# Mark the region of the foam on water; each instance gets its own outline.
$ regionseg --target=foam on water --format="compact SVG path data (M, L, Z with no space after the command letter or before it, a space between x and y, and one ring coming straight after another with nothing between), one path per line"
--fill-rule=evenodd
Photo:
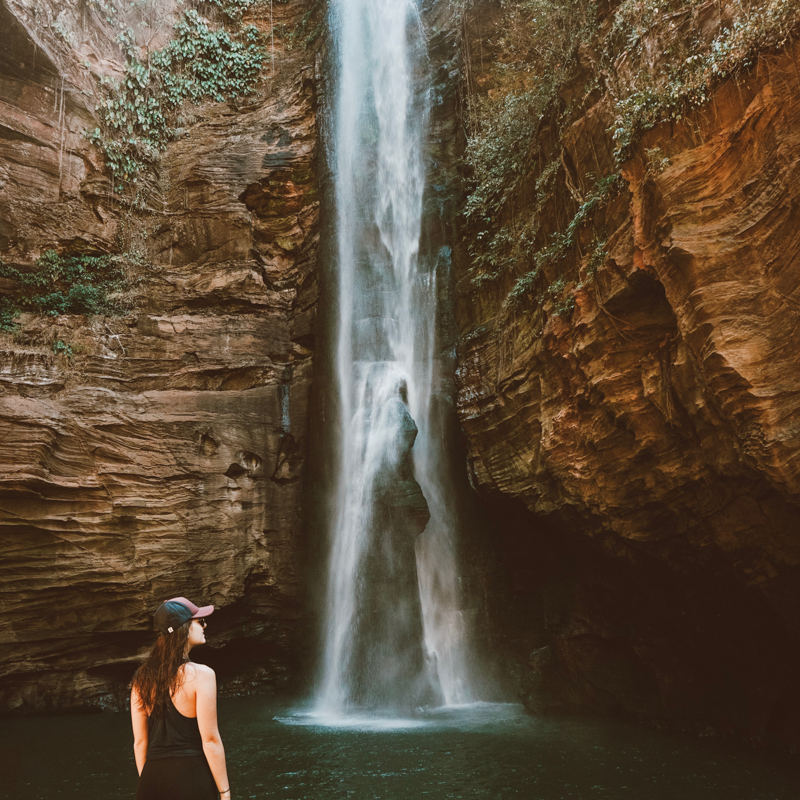
M342 714L333 714L301 707L273 718L283 724L358 731L400 731L427 728L463 730L470 728L492 726L521 720L529 725L531 719L520 704L476 701L471 703L417 709L413 716L388 716L377 713L357 712Z
M300 712L274 717L276 721L288 725L359 731L396 731L416 729L426 727L430 722L420 719L351 714L337 715L320 712Z

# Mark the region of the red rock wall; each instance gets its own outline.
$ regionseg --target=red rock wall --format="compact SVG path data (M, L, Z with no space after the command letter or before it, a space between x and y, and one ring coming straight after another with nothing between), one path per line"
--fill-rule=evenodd
M231 689L257 682L275 686L294 681L302 648L301 494L314 337L318 205L315 187L316 128L313 53L301 49L277 52L274 78L268 64L256 94L236 105L212 104L185 109L184 135L164 153L144 211L133 212L113 198L98 153L81 135L93 122L95 73L115 74L122 59L96 11L84 3L39 5L10 1L0 7L10 43L3 54L0 81L0 259L24 269L49 247L62 253L115 252L122 240L135 242L150 262L132 312L119 317L36 319L25 316L21 331L0 343L0 709L68 708L118 703L136 660L152 640L150 618L160 601L178 594L221 607L212 619L206 657ZM277 7L275 22L293 26L306 10L301 2ZM51 344L56 335L76 351L73 360L53 353ZM41 16L49 13L67 34L56 37Z
M468 255L460 255L458 414L467 438L472 483L493 511L495 540L507 562L500 569L510 579L514 622L506 621L506 640L522 659L526 700L535 710L594 709L697 727L712 727L783 744L800 741L796 713L800 705L794 677L800 664L800 483L800 366L797 347L800 315L800 46L793 44L777 53L764 53L752 69L717 86L708 105L684 119L650 129L622 170L625 188L596 221L609 232L608 256L593 280L586 275L593 230L582 230L579 257L560 268L576 299L573 314L556 316L550 300L541 308L510 309L503 303L518 274L476 292L467 286ZM537 132L545 152L560 155L562 166L550 206L575 209L569 190L592 185L589 175L615 172L609 129L614 121L609 96L596 93L554 144L546 125ZM670 161L663 172L648 170L645 149L658 147Z
M592 231L582 231L579 257L561 268L577 302L570 317L554 316L552 303L510 311L503 303L518 274L473 291L466 284L469 255L455 246L458 405L471 481L486 513L469 551L474 574L466 602L485 597L495 617L483 633L518 671L525 701L534 711L591 710L703 729L709 727L774 743L798 742L800 638L796 336L800 254L798 48L762 56L750 72L719 85L705 109L651 130L622 169L626 187L596 219L609 233L609 256L593 280L585 280ZM9 33L0 60L0 259L26 268L48 247L63 253L112 252L132 237L153 263L131 314L122 317L25 319L21 333L0 339L0 696L3 710L116 705L136 659L151 640L148 618L159 601L178 593L222 606L210 630L208 659L231 688L291 681L304 651L302 496L317 294L316 80L311 53L283 50L252 102L187 109L184 136L165 152L144 213L132 215L113 198L97 152L81 136L92 125L96 74L117 74L122 64L112 34L88 5L0 0L0 21ZM588 175L614 172L610 100L594 94L556 143L546 125L531 132L562 165L551 201L554 216L575 210L573 195L591 185ZM446 190L460 142L440 119L430 145L445 197L428 196L430 208L454 202ZM426 223L427 252L450 242L448 209ZM664 172L647 171L645 149L656 147L670 160ZM289 26L307 10L292 2L274 7ZM433 47L449 51L448 20L437 21ZM51 351L55 334L77 351L72 361ZM473 81L480 86L481 42L471 45ZM452 62L436 80L447 86L456 68ZM448 113L459 114L456 99L443 92Z

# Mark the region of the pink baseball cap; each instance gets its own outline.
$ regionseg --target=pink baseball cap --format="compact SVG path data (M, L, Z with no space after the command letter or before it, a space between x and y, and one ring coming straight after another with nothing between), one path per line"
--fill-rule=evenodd
M170 633L188 621L209 616L215 610L213 605L199 607L184 597L176 597L164 602L156 611L154 617L154 626L165 633Z

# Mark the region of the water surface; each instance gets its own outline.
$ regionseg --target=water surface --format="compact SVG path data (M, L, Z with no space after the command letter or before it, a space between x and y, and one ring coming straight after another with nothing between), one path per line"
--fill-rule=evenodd
M800 770L796 758L756 752L714 740L660 733L620 723L574 719L544 719L527 716L514 706L474 706L396 720L367 718L330 725L262 697L221 700L220 724L228 756L234 798L275 798L281 800L355 799L360 800L455 800L461 798L547 800L621 799L650 800L796 800L800 795ZM134 798L136 779L128 717L122 713L84 716L35 717L0 720L0 798Z

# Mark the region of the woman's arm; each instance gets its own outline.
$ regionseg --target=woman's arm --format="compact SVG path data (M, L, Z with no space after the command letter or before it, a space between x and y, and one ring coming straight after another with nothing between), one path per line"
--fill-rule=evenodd
M131 710L132 724L134 739L134 753L138 773L140 776L145 763L148 746L148 718L140 706L139 697L135 687L131 693Z
M216 676L212 669L204 665L194 664L197 674L196 703L197 718L205 755L218 789L222 795L222 800L229 800L231 794L222 790L229 790L229 786L224 749L218 728L216 701Z

